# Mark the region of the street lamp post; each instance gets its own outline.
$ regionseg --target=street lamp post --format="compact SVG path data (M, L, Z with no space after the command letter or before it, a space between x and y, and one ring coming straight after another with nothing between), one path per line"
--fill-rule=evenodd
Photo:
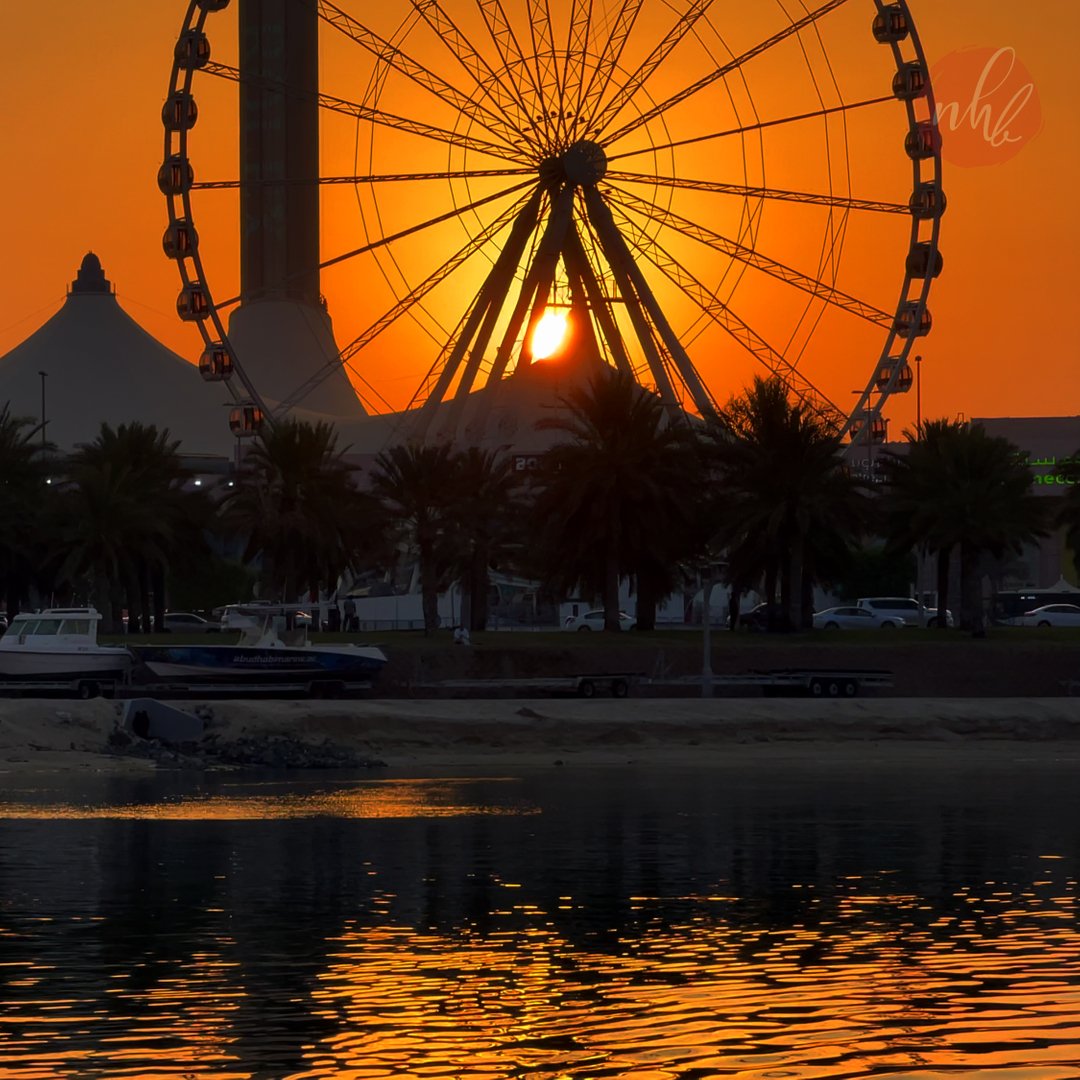
M703 650L701 684L701 696L710 699L713 695L713 673L711 659L711 596L714 588L720 581L723 567L713 564L704 568L704 575L698 578L702 583L703 618L702 637Z
M41 436L42 448L44 449L46 445L46 384L47 372L40 370L38 371L41 381Z
M921 441L922 431L921 408L921 369L922 355L916 355L914 359L916 374L916 400L917 420L916 424L917 436Z

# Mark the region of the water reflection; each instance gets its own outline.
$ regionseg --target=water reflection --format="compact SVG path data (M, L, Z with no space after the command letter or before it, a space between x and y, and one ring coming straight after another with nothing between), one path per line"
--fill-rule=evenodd
M14 801L0 801L0 820L139 820L182 821L268 820L325 817L340 819L415 818L535 813L537 808L514 800L514 792L508 789L506 801L467 802L462 800L477 789L478 781L449 779L435 781L413 780L383 780L296 791L283 782L263 784L270 791L252 792L250 784L229 786L245 791L191 791L151 801L110 802L104 801L57 802L39 797ZM500 783L496 780L486 782L488 786Z
M1079 800L1072 770L1048 760L1037 766L909 772L883 765L863 775L819 769L525 774L519 778L281 787L165 780L160 794L169 805L200 804L200 814L108 813L100 791L26 793L0 823L0 1075L9 1080L86 1076L302 1078L391 1076L704 1078L955 1077L1001 1080L1073 1080L1080 1075L1080 942L1077 877ZM115 807L152 807L151 791L116 788Z

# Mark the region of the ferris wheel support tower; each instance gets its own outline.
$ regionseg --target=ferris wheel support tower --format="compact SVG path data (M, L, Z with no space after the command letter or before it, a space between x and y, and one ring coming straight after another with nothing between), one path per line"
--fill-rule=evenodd
M240 121L241 291L249 300L286 298L318 307L320 299L319 250L319 187L312 181L319 176L318 19L315 0L241 0L239 7L240 67L246 78L240 85Z
M239 0L240 69L243 73L239 96L240 158L240 236L241 304L229 317L229 338L270 409L289 398L315 372L332 369L304 399L303 409L334 418L353 419L364 413L343 369L334 362L339 352L320 286L319 104L318 12L316 0Z

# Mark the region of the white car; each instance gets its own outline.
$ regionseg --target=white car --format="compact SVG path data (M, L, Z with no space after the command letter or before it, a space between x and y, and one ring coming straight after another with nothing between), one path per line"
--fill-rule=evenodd
M864 597L858 599L857 606L894 621L901 621L908 626L917 626L935 627L938 622L938 611L934 608L924 608L916 599L901 597ZM952 627L954 623L951 611L946 611L946 625Z
M813 629L818 630L883 629L896 629L905 626L904 620L898 616L891 616L865 608L854 606L838 606L813 614Z
M567 616L562 629L569 631L603 631L605 611L602 609L587 612L577 616ZM619 617L620 629L624 631L632 629L636 624L636 620L620 610Z
M1072 604L1059 603L1041 606L1013 619L1011 624L1021 626L1046 627L1080 627L1080 606Z
M165 612L164 617L164 632L192 634L219 632L220 625L209 621L194 613L182 612Z

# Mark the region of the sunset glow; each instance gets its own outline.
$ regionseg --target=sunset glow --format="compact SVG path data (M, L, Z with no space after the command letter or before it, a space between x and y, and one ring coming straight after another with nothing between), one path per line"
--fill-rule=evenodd
M1046 0L1035 20L1015 6L958 2L913 7L931 66L968 47L1010 51L1018 72L1000 108L975 98L980 82L965 69L946 106L944 183L950 204L941 230L946 269L930 298L935 327L924 346L922 404L925 415L1055 415L1076 413L1080 376L1069 315L1076 276L1080 212L1071 200L1046 197L1046 178L1075 173L1080 120L1070 102L1071 62L1066 40L1045 30L1072 14L1064 0ZM160 111L184 6L119 0L101 11L71 4L48 27L48 65L37 48L12 56L7 79L27 104L10 118L4 200L10 207L11 258L5 263L0 355L17 346L58 308L73 270L90 248L100 254L122 305L153 335L193 363L202 350L195 330L175 318L176 272L160 251L165 209L154 179L162 154ZM836 286L887 311L895 305L903 264L905 219L852 214L842 220L793 204L714 199L703 192L665 192L675 212L831 283L832 263L821 264L823 237L834 235L844 254ZM872 327L826 310L806 346L815 311L800 323L799 294L716 257L704 273L707 250L690 241L668 247L711 290L766 341L797 358L798 367L834 399L847 401L873 367ZM351 260L325 272L322 285L339 343L346 344L476 233L480 216L468 214L423 233L390 257ZM406 405L483 279L479 258L432 293L416 320L406 319L366 346L356 367L395 408ZM828 190L820 132L795 125L783 136L772 128L760 156L757 135L680 150L676 164L681 176L797 190ZM409 200L383 186L327 188L322 199L323 252L329 258L364 243L358 200L369 231L401 229L509 186L512 179L449 184L430 181ZM911 176L903 167L901 108L847 114L851 176L852 194L906 201ZM447 169L446 154L392 130L357 148L356 122L331 113L322 129L323 175ZM850 3L822 22L821 41L847 101L888 92L887 55L870 37L868 6ZM743 387L762 366L677 296L658 298L712 390L721 399ZM806 62L792 51L764 54L746 69L748 91L733 79L729 108L744 115L752 103L762 120L817 106ZM198 180L237 179L236 84L201 76L195 82L200 117L190 143ZM238 282L238 199L227 191L197 193L196 221L211 286L217 295L234 296ZM105 37L126 61L93 67L94 96L109 122L96 126L68 122L88 41ZM773 33L778 4L712 11L708 18L736 53ZM362 101L369 75L356 64L361 51L339 34L323 46L327 93ZM450 109L391 72L378 105L389 112L451 127ZM215 63L236 63L235 10L208 19ZM632 70L668 30L672 16L645 6L640 54L626 60ZM671 141L726 123L728 117L693 111L669 117ZM45 15L32 5L13 8L10 29L14 40L40 41ZM654 101L702 72L673 63L659 70L648 87ZM1008 141L1012 156L977 161L967 144L984 133ZM402 13L392 4L362 17L389 40L400 25ZM914 421L914 394L889 401L893 432ZM1024 318L986 320L987 298L1003 296ZM614 159L610 171L645 172L649 156ZM1035 84L1041 127L1020 144L1034 107L1027 82ZM452 68L436 50L417 49L446 76ZM1038 378L1017 378L1018 363L1038 364ZM966 158L948 156L963 134ZM808 55L816 69L825 59L817 45ZM631 193L664 202L639 183ZM69 182L71 162L79 162L79 183ZM735 142L746 141L746 170ZM496 166L471 154L468 165ZM671 169L659 150L657 168Z
M546 310L534 329L531 344L532 356L534 360L544 360L549 358L559 350L566 336L568 325L568 315L566 311Z

